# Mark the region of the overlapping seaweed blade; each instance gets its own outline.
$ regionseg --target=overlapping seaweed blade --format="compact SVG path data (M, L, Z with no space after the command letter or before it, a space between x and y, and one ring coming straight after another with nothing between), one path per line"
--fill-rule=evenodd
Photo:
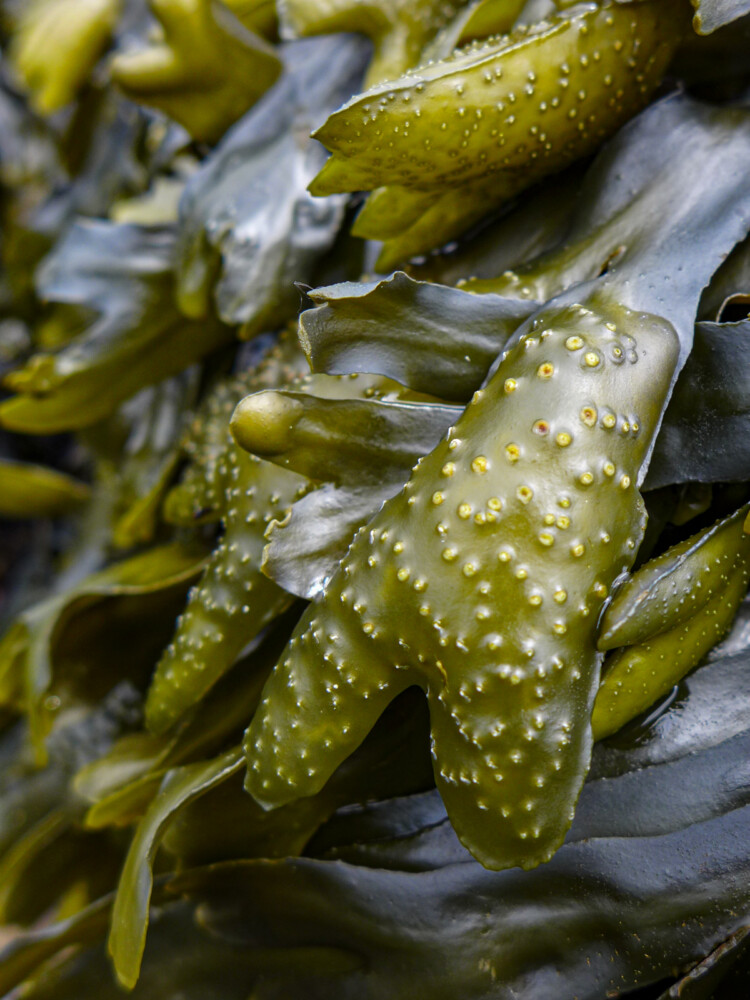
M0 374L0 924L14 925L0 959L0 994L54 1000L117 996L179 1000L413 997L557 1000L562 996L740 996L748 971L748 619L750 460L748 89L745 4L663 0L554 6L545 0L385 0L195 0L6 0L0 12Z

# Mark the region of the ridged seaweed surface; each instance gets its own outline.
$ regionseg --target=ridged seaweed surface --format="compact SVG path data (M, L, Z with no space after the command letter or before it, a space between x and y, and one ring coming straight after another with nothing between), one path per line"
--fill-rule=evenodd
M666 0L649 0L635 5L578 6L530 26L522 24L504 36L474 41L444 59L428 63L353 98L314 134L333 154L309 189L316 195L375 188L352 230L359 236L387 241L378 262L381 271L444 243L471 227L490 210L551 172L590 152L644 105L661 80L685 28L684 5Z
M444 442L419 464L403 491L358 534L341 568L303 618L269 684L248 736L248 789L259 801L274 805L317 791L396 694L414 682L426 688L430 706L436 781L460 837L487 867L533 866L549 858L564 837L587 765L591 742L587 721L599 681L595 640L597 616L616 578L632 564L646 522L636 485L677 360L677 337L666 322L601 302L549 310L509 349L486 387L478 392ZM282 737L290 719L295 739Z

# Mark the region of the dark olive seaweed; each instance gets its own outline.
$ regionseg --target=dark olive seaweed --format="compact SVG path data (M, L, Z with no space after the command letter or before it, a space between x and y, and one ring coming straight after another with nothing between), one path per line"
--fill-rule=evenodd
M0 996L48 1000L197 1000L406 1000L579 1000L734 999L747 993L749 905L750 353L750 134L747 0L27 0L4 0L0 15Z

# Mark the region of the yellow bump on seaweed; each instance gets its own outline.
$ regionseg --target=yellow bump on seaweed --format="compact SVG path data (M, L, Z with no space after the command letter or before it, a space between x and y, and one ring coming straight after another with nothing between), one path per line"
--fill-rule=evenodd
M580 414L581 421L587 426L591 427L595 426L597 419L597 412L595 407L590 406L586 406L581 409Z

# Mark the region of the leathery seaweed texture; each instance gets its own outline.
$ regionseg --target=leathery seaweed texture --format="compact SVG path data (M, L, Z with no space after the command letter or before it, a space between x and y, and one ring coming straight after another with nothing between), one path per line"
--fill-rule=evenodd
M660 82L685 27L685 6L671 0L646 0L642 3L576 7L530 27L521 26L505 36L472 43L445 59L426 65L353 98L314 134L333 154L309 189L316 195L379 188L365 207L353 231L361 236L388 241L378 264L381 270L449 240L481 218L485 213L540 178L589 153L645 104Z
M748 119L744 118L732 152L722 164L723 182L735 197L713 213L706 201L670 232L654 230L645 244L643 220L605 275L561 293L519 329L447 439L419 463L401 495L389 501L355 539L338 570L304 616L267 685L262 703L247 732L248 790L268 808L314 792L360 741L391 698L415 682L426 689L430 707L435 778L459 837L486 867L531 867L549 858L565 837L588 766L591 743L590 714L599 681L595 623L614 582L632 565L646 525L638 490L676 376L693 343L692 316L704 283L721 261L721 249L747 231L747 185L739 165L746 151ZM623 146L673 115L695 117L694 151L714 163L715 138L727 124L680 100L663 102L627 131ZM620 158L603 157L605 173L611 170L608 198L595 186L599 204L591 213L618 220L618 199L627 194L621 164L628 155L621 146ZM682 263L703 212L711 212L715 228L688 277ZM696 195L696 177L682 177L677 217ZM641 311L617 305L621 296Z
M564 838L588 764L591 745L589 718L598 683L596 619L616 578L632 564L646 523L636 482L654 436L677 359L678 339L667 322L601 302L549 310L510 348L485 388L479 390L444 442L419 464L406 486L356 537L339 571L303 617L270 681L247 736L248 789L260 803L271 807L317 791L373 725L387 703L408 686L420 684L429 696L435 780L460 838L487 868L531 867L549 858ZM292 742L285 735L289 724L300 736Z
M158 663L146 702L146 723L156 734L167 730L199 700L232 665L244 647L291 604L291 597L259 571L266 528L273 519L283 519L288 506L306 490L306 482L301 476L265 462L239 449L229 431L228 421L237 402L246 392L286 383L301 366L301 354L292 343L276 348L257 372L253 371L219 384L207 399L204 412L197 418L195 431L199 437L193 448L194 462L187 470L186 479L166 500L173 520L186 522L205 515L220 520L223 533L177 624L175 636Z
M320 471L319 467L286 468L270 463L238 446L228 424L237 403L249 392L254 400L269 399L269 390L290 388L335 399L417 396L402 386L380 376L331 377L303 375L306 364L295 337L288 337L270 351L259 367L219 383L206 399L204 411L197 416L187 447L193 456L180 484L166 498L166 518L186 526L197 520L221 520L222 535L178 622L174 637L157 665L146 703L146 725L155 733L163 733L192 708L233 664L243 649L292 604L294 593L280 586L263 564L268 529L289 519L293 505L311 491ZM266 449L273 445L273 420L261 429Z
M646 564L621 587L603 615L598 642L599 650L617 649L605 663L604 677L592 712L592 725L596 739L610 736L637 713L645 710L670 691L727 633L748 587L750 576L750 536L745 528L748 505Z

